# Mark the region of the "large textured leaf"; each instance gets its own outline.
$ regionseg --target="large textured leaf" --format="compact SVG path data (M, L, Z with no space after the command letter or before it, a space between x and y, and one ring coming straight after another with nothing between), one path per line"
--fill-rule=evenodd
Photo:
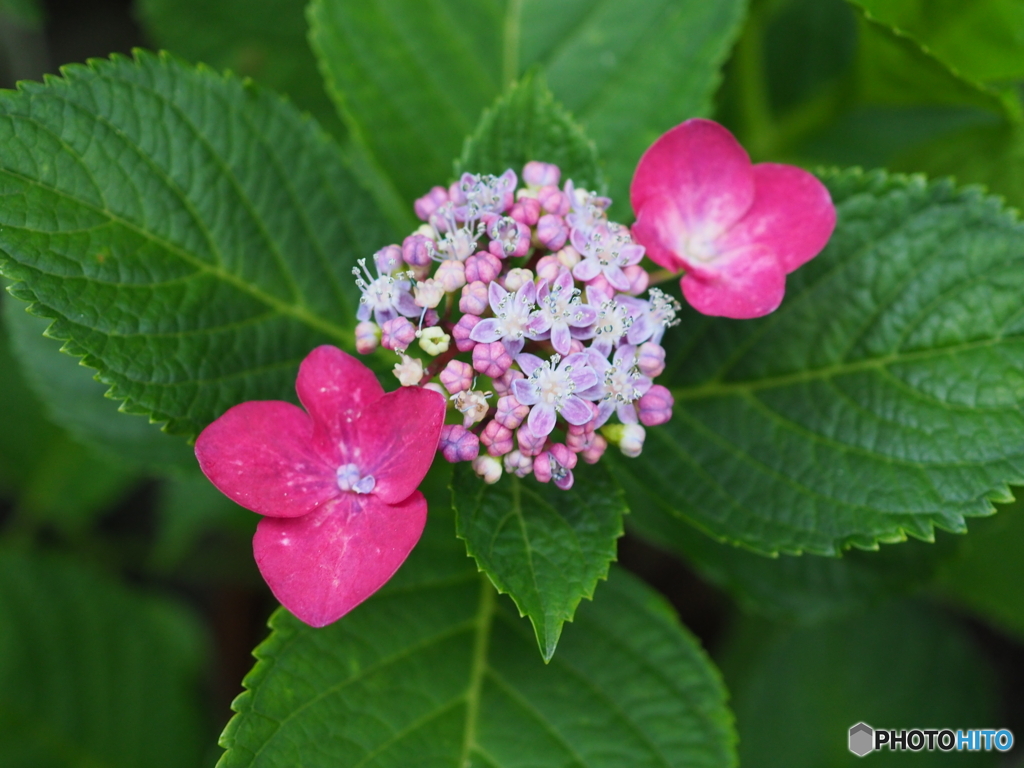
M1024 418L1020 409L1024 391L1024 227L995 200L974 189L956 190L950 182L926 183L923 179L848 172L825 176L839 212L838 226L826 251L788 278L786 300L775 314L753 322L712 319L687 312L680 329L672 331L669 379L677 400L672 422L649 430L642 459L614 462L623 483L644 485L660 508L682 516L716 535L764 552L835 553L850 545L867 548L912 536L931 540L934 525L952 531L966 530L965 517L990 514L993 500L1010 500L1007 483L1024 483Z
M838 558L809 556L769 558L745 549L716 541L680 518L661 511L647 494L640 495L634 487L634 495L627 499L632 513L628 519L631 529L650 541L684 558L706 579L730 593L744 611L788 623L811 624L864 611L894 596L909 593L927 584L956 553L964 539L949 535L937 536L935 543L911 541L899 547L883 547L876 551L850 550Z
M309 768L367 765L460 768L468 766L606 766L610 768L679 765L713 768L735 765L731 720L716 671L661 598L625 572L615 572L597 602L583 606L549 666L538 657L529 628L473 567L451 534L451 518L433 504L426 535L392 582L362 606L332 626L317 630L304 626L282 610L271 617L272 636L256 649L257 665L245 680L246 692L234 702L237 713L221 740L227 750L218 767L303 765Z
M733 696L739 734L741 764L767 768L846 768L863 764L847 748L848 729L860 721L881 729L941 728L966 729L983 722L998 722L992 671L964 629L935 609L902 601L852 619L804 629L782 630L748 619L734 628L735 635L722 657L722 668ZM918 752L911 761L906 751L873 751L866 759L886 768L914 763L923 766L969 765L973 768L999 764L998 752Z
M351 130L369 146L383 168L394 178L408 199L450 179L450 159L458 154L462 140L501 91L534 64L543 67L554 95L581 121L608 164L612 196L625 200L628 183L640 154L661 132L689 117L709 112L720 69L736 30L745 4L740 0L710 3L697 0L637 0L627 3L587 0L512 0L419 2L415 0L357 3L340 0L315 0L311 7L312 41L328 83Z
M201 714L199 676L203 665L201 637L193 618L177 606L161 599L129 593L122 585L73 563L54 557L0 551L0 753L5 768L64 768L70 766L179 768L200 765L207 747Z
M63 77L0 96L0 270L17 282L11 292L32 304L34 313L53 319L49 335L70 341L65 347L93 367L126 409L168 422L168 431L193 434L231 405L243 400L291 397L297 363L318 343L350 344L357 295L349 272L355 257L371 254L387 240L387 231L374 207L346 170L330 140L289 105L254 86L204 70L193 70L168 57L140 53L134 62L121 57L65 68Z
M519 171L530 160L554 163L560 167L563 179L570 179L583 188L603 191L605 187L594 145L559 104L555 102L540 74L530 74L501 97L493 107L487 110L473 134L467 138L456 172L488 173L497 175L509 168Z
M570 621L582 598L592 598L598 580L605 578L616 553L616 540L623 533L622 517L627 511L620 489L603 466L577 465L574 487L567 492L529 478L521 480L506 473L496 485L486 485L463 463L455 469L453 486L458 535L465 540L468 551L500 592L510 594L522 614L530 617L544 660L551 660L565 621Z

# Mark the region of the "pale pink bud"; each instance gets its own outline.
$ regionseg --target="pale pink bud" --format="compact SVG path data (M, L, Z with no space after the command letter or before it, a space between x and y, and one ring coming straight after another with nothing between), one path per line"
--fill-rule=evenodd
M639 456L642 451L646 433L644 427L638 424L628 424L623 426L619 447L622 453L628 457L633 458Z
M588 449L592 444L596 436L594 432L585 430L573 432L570 424L570 429L566 436L566 444L569 449L575 453L579 453Z
M638 401L639 419L644 426L655 426L668 422L671 418L674 399L670 391L662 385L653 385Z
M552 477L552 469L549 452L543 452L535 457L533 464L534 477L541 483L549 483Z
M508 214L511 218L528 227L531 227L537 224L541 213L541 206L537 199L532 197L524 197L518 202L514 204Z
M582 258L578 251L571 245L567 245L554 254L562 265L571 270L580 262Z
M515 429L521 425L528 415L530 410L529 406L523 404L518 401L512 393L500 396L497 401L496 408L495 421L510 429Z
M584 351L585 346L581 340L575 339L570 340L570 354L573 354Z
M557 186L560 180L560 170L558 165L536 161L530 161L524 166L522 174L523 181L528 185L534 187L553 186Z
M536 436L525 422L518 429L516 433L520 452L528 456L536 456L541 453L546 440L546 436Z
M486 251L481 251L469 257L465 263L465 279L467 283L476 282L489 283L495 280L501 272L502 264L498 257Z
M533 274L531 270L523 268L516 268L509 271L505 277L503 282L503 286L508 292L513 293L517 291L521 286L533 280Z
M435 186L425 195L417 199L414 204L414 210L417 217L424 221L428 221L431 215L442 205L449 201L449 195L447 190L443 187L439 186Z
M443 387L439 384L435 382L429 382L423 386L423 388L437 393L443 397L447 397L447 393Z
M428 278L425 280L417 282L414 288L414 300L416 305L423 308L435 308L440 302L444 296L445 291L441 283L434 278Z
M487 286L481 281L473 281L463 287L459 304L460 311L476 315L480 315L489 308L488 290Z
M502 376L511 366L514 361L501 340L490 343L483 343L477 344L472 353L473 361L473 368L481 374L494 378Z
M442 286L446 293L451 293L466 285L465 264L456 260L446 260L441 263L436 272L434 277Z
M415 267L428 267L431 262L431 256L434 246L433 240L421 234L412 234L404 239L402 247L402 258L408 264Z
M569 213L571 206L571 202L568 196L563 193L558 187L554 185L544 186L538 191L537 196L538 201L541 205L543 210L551 214L563 217Z
M563 267L555 256L549 255L539 259L536 265L536 273L539 278L548 280L549 283L553 282Z
M548 214L543 216L538 220L536 233L539 242L551 251L557 251L564 246L569 234L568 227L560 216Z
M464 314L452 329L452 336L456 343L457 349L461 352L469 351L475 347L476 342L470 339L470 334L475 326L482 320L479 316L472 314Z
M488 484L494 484L500 479L502 472L502 466L500 461L492 456L479 456L473 460L472 467L475 472Z
M479 438L474 434L461 425L444 425L441 430L439 444L439 449L446 460L452 463L463 461L471 461L479 455Z
M589 464L594 464L598 462L608 446L607 440L602 435L595 435L593 440L588 448L584 450L581 454L584 461Z
M530 474L533 469L533 458L523 454L518 450L514 450L509 453L505 454L503 461L504 467L506 472L514 474L518 477L523 478Z
M385 274L390 274L397 270L402 264L403 258L403 253L401 248L396 245L389 245L374 254L374 261L379 271Z
M512 384L515 380L525 378L523 373L513 368L509 368L506 372L499 377L491 380L495 391L500 395L508 394L511 390Z
M439 376L440 382L450 394L454 394L471 389L474 375L473 369L468 363L456 360L451 360L441 372Z
M355 331L355 343L357 351L361 354L370 354L376 349L380 341L381 335L380 329L373 321L365 321L357 324Z
M653 379L662 374L665 368L665 352L664 348L653 342L645 342L639 348L637 356L637 362L640 372L647 377Z
M385 349L394 350L406 350L416 337L416 328L406 317L399 317L386 321L381 328L382 333L381 344Z
M513 448L513 431L492 420L486 425L479 438L481 443L486 446L489 454L496 457L509 453Z
M601 292L607 297L612 297L617 293L616 289L609 283L603 273L600 273L594 278L586 282L586 285L591 287Z
M630 295L637 296L647 290L649 283L649 274L640 264L628 266L623 268L623 272L630 285L626 293Z

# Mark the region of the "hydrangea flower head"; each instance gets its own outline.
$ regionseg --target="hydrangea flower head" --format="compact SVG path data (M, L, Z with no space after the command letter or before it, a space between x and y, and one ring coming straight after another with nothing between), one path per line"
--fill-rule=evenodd
M254 538L254 553L259 569L278 600L302 621L317 627L331 623L369 597L395 573L419 539L425 525L427 505L418 488L435 455L445 414L445 399L436 392L420 387L403 387L387 395L373 374L360 362L333 346L315 348L300 365L295 389L305 410L283 401L252 401L233 406L199 435L195 448L200 467L213 484L233 501L263 516Z
M631 202L637 219L632 232L651 260L671 270L686 269L681 285L686 300L701 313L740 319L758 317L776 310L785 292L785 276L818 254L829 240L837 218L828 190L812 174L793 166L770 163L752 164L748 155L727 129L707 119L687 120L664 134L648 149L639 162L630 188Z

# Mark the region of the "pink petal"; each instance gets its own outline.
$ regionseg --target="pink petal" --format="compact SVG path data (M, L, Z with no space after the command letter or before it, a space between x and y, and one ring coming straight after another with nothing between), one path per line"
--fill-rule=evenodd
M663 134L645 153L640 160L632 181L630 193L632 206L638 217L650 199L662 197L672 200L676 205L687 233L705 240L712 240L736 223L749 209L754 199L754 182L749 156L728 130L713 121L697 118L687 121Z
M365 407L383 396L384 390L372 372L361 362L336 347L323 345L309 353L300 366L296 384L297 396L312 418L315 430L314 443L326 460L336 467L351 460L343 447L355 444L354 421Z
M373 494L363 495L344 493L335 501L304 517L286 520L266 518L258 525L253 542L255 558L261 573L277 599L301 620L314 627L324 626L338 619L374 593L396 572L420 538L426 521L427 505L423 495L417 491L398 505L388 505Z
M763 316L774 311L783 299L785 287L785 273L774 255L764 247L755 245L742 248L721 257L721 261L715 263L716 271L693 271L686 274L681 281L684 297L698 311L706 315L721 316L737 319L746 319Z
M764 245L776 255L786 273L791 272L818 254L828 242L836 223L836 212L827 188L812 174L795 166L765 163L754 166L755 194L753 205L744 217L716 243L725 251L753 243Z
M644 245L647 257L657 264L673 271L678 271L689 266L687 253L688 231L682 215L676 202L666 197L656 196L648 199L643 208L637 212L637 219L632 228L632 233L636 241Z
M444 422L446 404L443 396L436 392L418 387L403 387L387 394L365 408L356 424L358 432L357 448L351 456L363 475L373 475L376 482L373 493L387 503L399 503L415 491L432 463L439 441L441 428Z
M236 405L204 429L196 441L195 450L201 469L218 489L238 504L260 514L276 517L299 517L341 494L337 484L336 467L328 465L312 446L313 423L310 417L297 406L281 401L251 401Z

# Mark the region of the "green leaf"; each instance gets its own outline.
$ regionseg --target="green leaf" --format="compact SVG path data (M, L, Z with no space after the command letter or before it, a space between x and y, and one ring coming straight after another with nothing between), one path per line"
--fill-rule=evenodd
M603 466L577 465L574 485L568 492L530 478L523 480L505 473L496 485L485 485L466 464L458 464L454 473L453 491L457 520L456 529L467 549L500 592L510 594L521 614L530 617L543 658L551 661L565 621L570 621L582 598L591 599L598 581L607 577L610 563L615 559L617 538L623 534L622 519L627 510L620 489Z
M614 571L598 602L582 606L550 666L538 659L529 630L515 612L474 569L450 534L451 519L433 505L426 534L401 570L384 589L339 622L319 630L306 627L282 610L271 618L272 636L255 650L259 662L244 681L247 691L233 703L237 713L221 739L227 750L218 767L304 765L308 768L363 765L462 768L466 766L649 766L682 765L712 768L735 765L733 732L721 680L691 635L682 628L665 601L624 571Z
M847 749L848 729L860 721L880 729L999 727L992 671L962 628L934 609L911 603L897 603L850 620L801 630L781 631L750 620L740 625L736 638L723 655L722 668L733 697L740 739L740 763L764 768L813 768L861 765ZM952 760L937 750L917 753L911 762L905 752L879 751L868 756L872 765L897 766L906 764L992 766L998 762L997 752L958 752Z
M104 396L109 387L94 379L95 371L83 366L72 355L60 354L61 342L43 335L51 321L28 314L22 302L10 298L4 302L4 322L11 337L13 347L22 371L46 407L51 419L66 429L77 441L94 448L128 466L158 469L196 467L193 450L179 437L169 436L142 417L126 418L118 415L118 403Z
M85 766L176 768L201 764L206 748L200 700L199 676L204 662L201 633L193 617L177 605L163 599L132 593L117 582L65 559L0 550L0 753L7 768L63 768L70 765Z
M330 139L291 106L253 85L140 52L134 62L120 57L64 68L64 76L0 96L0 256L0 270L15 281L12 294L32 303L33 313L55 320L47 331L98 373L125 410L168 422L167 431L193 435L227 408L245 399L292 399L297 364L316 345L327 342L351 346L357 296L350 272L355 257L370 255L389 239L386 225L342 163Z
M709 113L721 66L737 31L745 4L740 0L709 3L696 0L639 0L630 3L594 2L590 0L503 0L487 3L446 0L434 3L397 0L386 5L317 0L310 7L311 40L332 93L353 136L364 142L407 199L424 194L431 186L449 181L450 159L458 154L463 137L474 128L481 112L509 85L535 64L545 72L553 94L581 121L608 164L612 195L624 205L633 168L645 148L662 132L691 116Z
M939 58L966 75L982 82L1011 80L1024 78L1024 6L1015 0L941 0L924 4L914 0L850 0L870 12L880 22L910 34Z
M633 462L612 456L615 472L627 488L644 486L660 509L687 519L716 536L764 552L835 554L850 546L866 548L912 536L931 541L934 527L962 533L966 517L991 514L993 501L1011 501L1007 483L1024 483L1024 460L1018 447L1024 430L1024 330L1020 297L1024 288L1024 227L995 200L975 189L957 190L951 183L854 171L824 175L837 207L839 224L825 252L788 277L786 300L773 315L754 321L719 320L685 312L681 328L669 332L669 384L677 398L672 422L649 430L643 458Z
M555 102L541 75L533 72L516 84L491 108L486 110L474 133L467 137L460 160L456 163L456 175L466 172L500 174L509 168L520 169L531 160L553 163L560 167L563 179L571 179L582 188L604 191L605 185L598 163L596 148L562 106Z
M1001 510L999 515L979 522L960 550L959 557L951 560L941 573L939 583L942 591L958 603L1002 629L1015 633L1020 638L1024 638L1024 591L1019 587L1024 581L1024 509L1019 501L1011 507Z
M648 495L629 497L631 528L648 540L681 556L696 568L704 578L731 594L745 612L788 623L809 624L862 612L896 595L909 593L931 581L944 563L954 557L962 539L947 536L937 537L935 544L913 541L899 547L884 547L876 551L850 550L838 558L809 556L769 558L745 549L718 542L684 521L659 510Z

